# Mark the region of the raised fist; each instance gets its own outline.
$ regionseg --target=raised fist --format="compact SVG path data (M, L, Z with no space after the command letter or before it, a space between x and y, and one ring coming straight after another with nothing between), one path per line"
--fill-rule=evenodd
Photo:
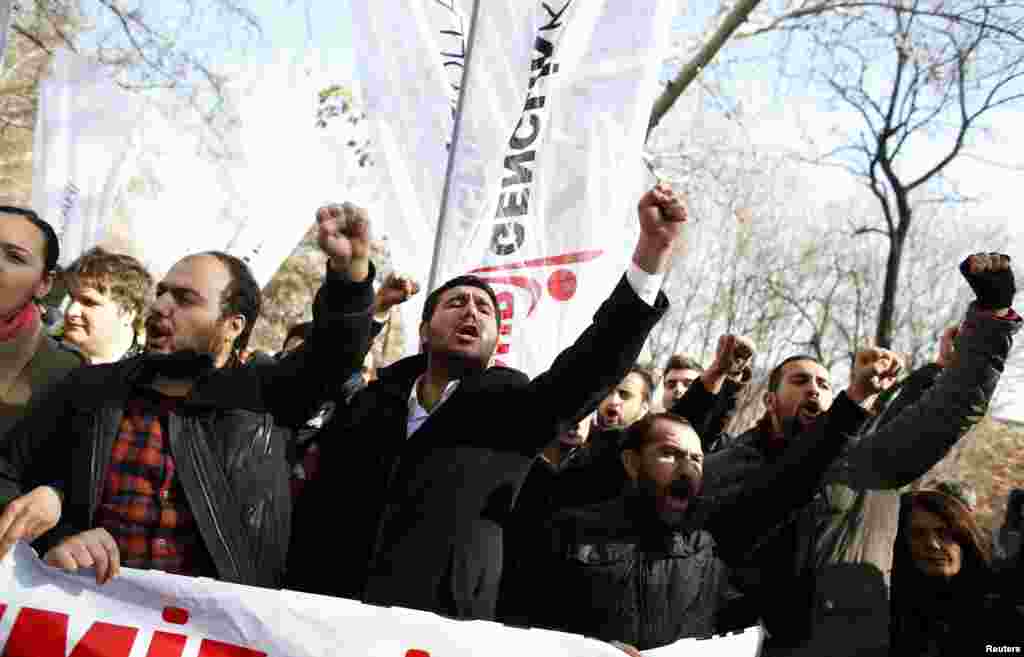
M370 249L370 226L366 211L347 202L340 205L334 204L322 207L316 213L318 228L317 242L321 250L328 256L332 269L356 274L368 264Z
M756 349L753 341L745 337L728 334L720 336L715 358L710 368L712 371L720 373L738 383L745 383L750 380L752 373L751 363Z
M1011 307L1016 290L1013 274L1010 264L1011 260L1009 256L997 253L980 253L971 255L961 263L960 270L977 297L977 305L979 309L990 311L1002 311Z
M392 273L387 278L376 293L374 305L374 315L384 315L394 306L403 303L418 292L420 288L419 284L411 278L402 276Z
M642 232L645 237L656 240L660 244L664 246L671 246L681 232L682 226L688 219L687 211L680 198L667 184L659 183L641 198L638 205L638 214Z
M896 352L876 347L870 347L858 351L855 357L854 369L851 378L848 394L853 400L861 402L891 387L896 381L903 368L903 360Z

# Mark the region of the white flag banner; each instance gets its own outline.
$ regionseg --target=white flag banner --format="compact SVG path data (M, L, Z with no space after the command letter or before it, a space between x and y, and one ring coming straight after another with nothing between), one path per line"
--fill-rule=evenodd
M549 0L529 2L533 14L511 21L500 3L482 2L473 43L444 227L439 281L470 271L490 281L499 294L503 317L499 359L532 375L546 369L558 352L576 339L624 272L637 234L635 207L647 176L641 156L651 107L658 92L657 79L668 43L672 15L678 3L668 0L648 0L627 3Z
M621 657L622 653L611 645L584 637L551 631L518 629L491 622L450 620L427 612L371 606L348 600L242 586L157 572L123 569L117 578L99 587L90 576L64 573L44 565L29 547L20 543L0 564L0 654L4 657L325 657L339 655L358 657L476 657L481 654L501 656L543 655L547 657ZM742 634L706 640L687 640L648 653L655 657L708 657L713 656L757 657L763 632L756 628Z
M350 2L355 57L367 115L375 168L380 177L375 196L367 203L375 233L388 236L394 268L427 284L457 101L464 63L469 16L456 0L386 0L378 2ZM402 305L408 352L418 351L416 330L426 294L421 294Z
M40 84L33 162L33 208L53 225L61 241L60 266L66 266L83 252L102 240L110 224L115 203L126 181L145 109L141 100L122 91L99 65L61 48L55 55L50 76Z
M351 189L352 169L357 167L351 149L338 149L324 130L316 126L318 91L325 85L303 70L299 62L282 60L275 67L264 70L237 99L240 122L239 137L243 156L242 161L233 171L241 224L225 249L248 263L261 287L266 285L315 221L315 211L319 204L334 201Z

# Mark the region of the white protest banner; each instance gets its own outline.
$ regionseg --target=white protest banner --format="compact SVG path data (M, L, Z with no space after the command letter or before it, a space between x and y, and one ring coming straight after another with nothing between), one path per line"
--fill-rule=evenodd
M375 168L380 176L375 196L367 203L374 232L388 236L394 268L427 284L457 101L465 57L469 17L459 0L382 0L380 2L350 2L354 53L368 120ZM409 354L418 351L416 328L426 295L421 293L402 305Z
M232 171L241 223L225 250L247 262L261 287L266 285L315 221L315 212L321 203L337 201L351 188L350 169L356 167L351 149L334 149L326 132L315 124L319 89L324 86L297 61L288 61L285 56L273 66L263 68L237 96L241 161Z
M55 55L50 76L40 84L39 107L34 138L32 207L53 225L61 241L60 266L66 266L83 252L102 240L110 223L116 201L126 179L145 109L141 100L120 90L101 66L61 48Z
M590 323L593 314L625 271L637 230L635 210L646 176L641 157L651 105L657 94L657 76L668 42L672 14L678 3L669 0L611 3L560 0L514 3L531 11L510 10L511 3L481 3L473 39L443 229L439 281L471 271L491 282L500 296L503 335L498 357L505 363L536 375Z
M370 606L348 600L241 586L150 571L124 569L118 577L100 588L89 575L71 575L45 566L28 546L19 543L0 565L0 656L9 657L322 657L341 655L356 657L455 657L543 655L547 657L621 657L622 653L611 645L579 636L543 630L517 629L490 622L450 620L427 612ZM654 657L701 657L726 654L741 657L756 657L760 631L735 637L700 641L688 640L657 650ZM730 647L728 652L716 651L716 645Z

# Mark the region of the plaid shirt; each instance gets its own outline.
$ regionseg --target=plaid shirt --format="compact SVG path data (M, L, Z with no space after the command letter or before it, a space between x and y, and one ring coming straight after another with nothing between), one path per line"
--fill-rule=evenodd
M126 567L159 570L171 573L195 576L215 576L216 572L198 530L177 474L167 435L168 416L175 411L179 401L144 388L127 403L112 450L95 526L106 528L117 543L120 551L121 564Z

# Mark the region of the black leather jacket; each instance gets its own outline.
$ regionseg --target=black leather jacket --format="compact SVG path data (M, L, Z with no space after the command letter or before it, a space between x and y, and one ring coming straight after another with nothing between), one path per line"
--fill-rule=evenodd
M314 339L283 361L212 371L196 380L191 393L168 418L168 440L182 488L220 579L251 585L279 587L283 579L289 540L291 507L283 431L276 429L308 418L326 397L334 380L346 378L360 367L370 344L373 268L368 280L357 284L330 272L314 303ZM108 364L77 368L42 398L32 400L32 409L13 431L0 470L0 499L11 498L38 485L51 485L64 493L61 522L35 543L41 555L63 539L93 528L111 450L126 403L153 375L145 356Z
M168 417L168 440L177 473L203 542L213 561L218 579L266 587L281 585L290 528L290 504L284 436L270 414L236 409L219 409L189 400ZM55 435L75 436L64 448L65 454L34 469L35 483L50 483L63 490L65 499L61 523L36 542L41 555L63 539L94 527L94 518L103 490L110 455L126 403L146 375L143 358L108 365L84 368L75 373L75 395L63 400Z

